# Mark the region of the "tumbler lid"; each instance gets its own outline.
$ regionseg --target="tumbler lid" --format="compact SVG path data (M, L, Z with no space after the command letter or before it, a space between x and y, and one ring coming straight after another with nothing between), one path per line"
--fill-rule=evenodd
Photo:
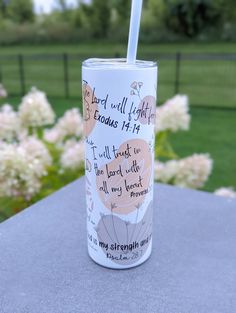
M157 62L151 61L138 60L133 64L128 64L126 58L102 59L104 58L89 58L82 63L83 67L91 68L95 69L129 69L146 68L150 68L157 67Z

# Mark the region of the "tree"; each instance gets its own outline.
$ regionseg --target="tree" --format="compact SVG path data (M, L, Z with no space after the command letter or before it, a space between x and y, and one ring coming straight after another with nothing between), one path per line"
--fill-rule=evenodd
M113 0L112 3L112 7L116 10L118 17L119 21L123 22L127 22L129 20L130 14L131 1L123 0Z
M5 0L0 0L0 14L2 18L5 18L7 14L7 1Z
M231 22L235 23L236 19L236 13L235 4L235 0L229 0L225 1L221 0L218 0L218 2L220 1L220 9L222 10L222 14L225 22Z
M221 18L221 11L218 9L220 1L208 0L166 0L168 13L166 17L166 23L168 27L179 33L185 34L189 37L193 37L197 35L208 26L217 25Z
M110 26L111 10L110 6L109 1L101 0L93 0L91 4L87 4L81 3L80 7L84 15L86 15L88 21L90 25L93 36L97 38L105 38L107 37Z
M6 7L5 9L6 11L5 16L9 18L18 23L29 22L33 21L34 19L33 3L32 0L13 0L9 1L2 1L6 3Z
M68 8L67 1L65 0L56 0L56 3L60 10L63 12L67 10L68 10Z
M151 12L153 16L155 16L158 21L163 19L163 18L165 14L166 9L166 5L165 0L149 0L147 6L147 7Z
M58 15L59 20L70 21L73 10L74 9L71 9L67 1L68 0L54 0L54 1L56 5L56 10L52 14L56 12Z

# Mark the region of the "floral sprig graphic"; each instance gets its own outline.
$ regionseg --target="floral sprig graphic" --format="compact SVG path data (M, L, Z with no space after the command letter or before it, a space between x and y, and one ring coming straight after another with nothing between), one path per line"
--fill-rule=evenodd
M142 205L142 202L140 202L135 206L138 211Z
M138 82L134 81L131 85L130 87L132 88L131 93L130 91L130 95L134 96L134 95L138 96L141 101L140 92L143 85L143 82Z
M117 208L117 207L116 203L112 203L110 204L111 210L112 211Z

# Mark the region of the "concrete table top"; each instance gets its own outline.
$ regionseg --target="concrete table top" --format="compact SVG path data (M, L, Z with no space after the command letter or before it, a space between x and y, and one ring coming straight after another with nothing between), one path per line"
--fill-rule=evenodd
M210 194L162 185L155 185L156 191L154 222L154 241L152 257L140 267L121 271L106 269L95 264L87 255L86 228L86 215L84 193L84 179L82 178L0 225L0 313L139 313L236 313L236 201L214 196Z

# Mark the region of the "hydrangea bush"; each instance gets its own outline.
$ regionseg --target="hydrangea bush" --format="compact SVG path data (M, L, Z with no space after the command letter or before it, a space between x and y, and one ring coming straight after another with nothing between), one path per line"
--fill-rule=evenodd
M3 105L0 109L0 219L3 219L19 211L79 177L84 173L84 146L82 137L83 131L83 120L79 109L75 108L66 111L64 115L56 120L56 116L46 96L42 91L33 88L22 100L16 113L10 104ZM191 188L200 188L204 186L212 170L213 162L208 154L196 154L180 159L170 144L168 139L171 132L188 131L190 124L190 116L187 96L177 95L157 108L156 139L157 144L155 150L156 155L155 168L155 179L160 182ZM225 188L217 190L216 194L226 196L235 197L236 193L230 189Z
M156 157L157 161L155 161L155 179L160 182L177 185L183 187L193 188L195 189L203 187L212 171L213 162L209 155L210 154L195 154L182 159L179 159L178 155L174 152L169 142L168 138L171 132L184 131L189 130L191 117L189 111L188 97L184 95L177 95L159 107L157 108L156 135ZM164 162L160 160L166 160Z
M8 104L3 105L0 109L0 220L8 217L44 197L68 183L72 181L83 174L84 146L82 140L82 136L83 126L82 117L78 109L72 109L67 111L61 118L56 121L56 116L45 94L33 87L30 92L22 99L17 112L13 110L12 106Z

